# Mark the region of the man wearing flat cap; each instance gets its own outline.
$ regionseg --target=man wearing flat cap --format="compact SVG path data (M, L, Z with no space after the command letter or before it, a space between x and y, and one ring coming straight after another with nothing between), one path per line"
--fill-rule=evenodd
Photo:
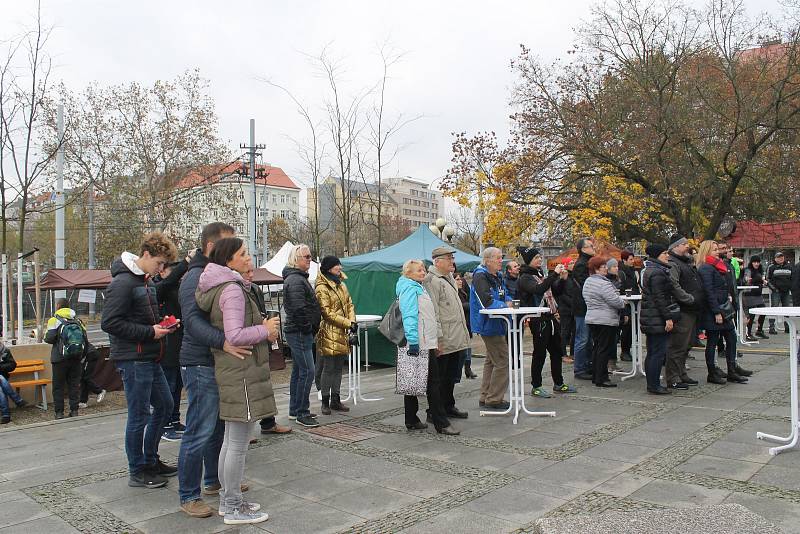
M455 250L447 246L438 246L432 252L433 263L422 284L433 300L437 321L438 352L437 363L439 367L440 385L440 394L447 416L453 418L467 418L469 414L456 408L454 395L455 377L460 374L459 363L465 356L464 352L470 347L470 337L456 283L451 273L454 262Z
M688 376L685 366L686 361L695 332L698 316L702 310L705 297L703 286L692 257L688 255L689 246L687 238L679 234L674 234L670 239L668 249L672 292L680 307L680 315L674 325L669 341L666 363L665 363L667 387L674 389L688 389L688 387L698 385L697 381Z

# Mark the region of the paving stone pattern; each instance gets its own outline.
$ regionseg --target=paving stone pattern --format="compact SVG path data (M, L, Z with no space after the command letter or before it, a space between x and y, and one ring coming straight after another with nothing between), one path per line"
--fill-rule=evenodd
M553 406L559 417L545 420L521 415L519 426L512 426L510 419L476 417L479 380L463 381L457 391L458 405L470 411L470 420L458 421L458 428L481 431L448 437L431 432L407 432L402 422L402 400L393 394L393 370L369 371L362 382L365 391L382 392L387 400L356 407L350 414L320 419L331 423L307 433L296 427L292 434L263 436L250 448L267 459L272 451L322 451L313 468L341 478L332 460L326 463L325 450L333 457L387 466L410 478L405 484L426 486L426 473L448 479L447 489L407 499L368 515L321 499L311 504L350 519L327 531L345 533L392 533L407 530L417 532L454 512L470 516L480 509L494 527L513 533L536 533L536 517L577 517L610 512L636 512L691 506L681 499L700 491L713 504L745 494L754 503L769 502L784 514L782 528L800 533L800 526L790 520L800 516L800 489L791 482L800 476L800 451L791 451L771 459L766 442L756 442L753 427L788 428L786 357L777 341L775 353L747 353L745 364L756 373L747 386L701 385L662 399L645 395L643 379L628 381L615 391L604 391L579 383L580 394L559 396L549 401L535 400L536 406ZM75 490L109 480L125 485L128 471L116 468L89 474L70 475L21 488L23 495L82 533L136 533L139 524L132 525ZM270 521L240 531L297 532L308 531L299 523L293 526L290 509L277 508ZM512 517L504 514L503 499L521 497L542 506L541 512ZM13 468L0 468L0 520L7 505L4 495L20 477ZM747 450L748 458L720 457L718 462L733 462L726 472L702 468L717 461L714 453ZM560 472L607 471L607 477L573 481ZM170 525L177 525L177 530L194 531L193 523L177 510L177 502ZM363 477L345 473L359 488L391 473L369 473ZM10 434L20 445L7 449L13 452L38 438L25 438L30 429ZM216 517L201 523L207 533L225 528ZM697 352L698 360L691 374L704 379L702 353ZM311 466L298 459L299 476L315 476ZM116 432L124 431L124 416L106 415L100 418L117 418ZM59 433L54 446L68 446L70 440ZM464 531L487 531L476 520ZM174 462L175 447L161 454L165 460ZM248 462L248 469L258 479L259 463ZM120 458L125 458L121 441L116 444ZM571 367L565 366L564 374L571 377ZM386 485L374 490L387 493ZM495 437L492 428L504 431Z

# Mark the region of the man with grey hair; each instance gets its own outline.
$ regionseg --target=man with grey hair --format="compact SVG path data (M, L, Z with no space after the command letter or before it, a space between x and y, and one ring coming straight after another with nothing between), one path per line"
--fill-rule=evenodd
M506 341L506 321L494 319L480 313L480 309L497 309L511 306L511 300L502 278L499 274L502 268L502 251L494 247L487 247L482 254L482 263L473 272L473 278L470 293L470 320L473 332L481 336L487 351L483 369L483 374L480 392L479 405L503 410L511 406L503 397L509 386L508 355Z
M685 364L695 331L698 315L702 308L704 293L702 282L696 269L692 258L687 254L689 247L687 238L679 234L675 234L671 237L668 249L672 292L680 307L680 315L675 323L669 339L668 351L665 365L667 386L669 389L686 390L690 386L698 385L698 381L689 377L686 371Z
M440 396L447 416L454 418L467 418L469 413L459 410L455 405L454 390L456 377L460 375L460 361L467 356L463 354L470 346L470 339L456 282L451 273L454 262L455 250L447 246L438 246L432 252L433 265L431 265L423 283L433 302L436 313L438 346L437 364L439 368L440 384Z

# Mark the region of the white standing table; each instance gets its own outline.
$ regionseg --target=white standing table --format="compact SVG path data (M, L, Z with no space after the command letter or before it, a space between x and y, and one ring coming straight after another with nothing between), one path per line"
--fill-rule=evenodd
M361 365L360 363L361 341L358 346L352 346L348 360L348 392L347 397L341 400L346 401L352 399L356 406L359 400L365 402L382 400L382 398L367 398L362 396L361 391ZM382 318L380 315L356 315L356 321L359 326L358 332L359 338L364 333L363 337L364 341L366 360L368 368L368 340L367 329L371 326L378 324Z
M756 439L763 439L784 444L769 449L770 455L776 455L782 451L796 447L800 436L800 421L798 415L798 364L797 359L798 343L797 336L800 323L800 307L762 307L758 308L752 308L748 311L754 315L763 315L769 317L784 318L790 329L789 340L789 356L791 419L791 427L789 436L783 437L757 432Z
M757 341L748 341L746 338L746 319L745 315L743 293L746 291L754 289L760 289L759 286L737 286L739 305L739 311L736 323L737 333L738 333L739 343L747 345L760 343Z
M525 405L525 399L524 374L522 352L522 342L524 323L524 319L539 317L544 313L550 313L549 307L528 307L514 308L507 307L496 309L483 309L479 312L495 320L504 320L507 325L507 333L509 368L509 408L504 411L482 410L479 416L514 414L513 424L517 424L520 411L533 416L543 416L556 417L556 411L542 412L536 412L528 410Z
M632 348L631 346L632 366L630 372L620 371L615 371L614 375L621 375L621 381L636 377L638 375L645 376L644 366L643 339L640 322L640 316L642 295L634 295L628 296L624 295L620 297L631 307Z

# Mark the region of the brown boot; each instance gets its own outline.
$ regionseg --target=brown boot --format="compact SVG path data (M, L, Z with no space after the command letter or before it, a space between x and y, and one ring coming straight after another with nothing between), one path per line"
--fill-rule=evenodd
M200 518L206 518L211 516L213 512L210 506L201 499L190 501L181 504L181 510L191 517Z

